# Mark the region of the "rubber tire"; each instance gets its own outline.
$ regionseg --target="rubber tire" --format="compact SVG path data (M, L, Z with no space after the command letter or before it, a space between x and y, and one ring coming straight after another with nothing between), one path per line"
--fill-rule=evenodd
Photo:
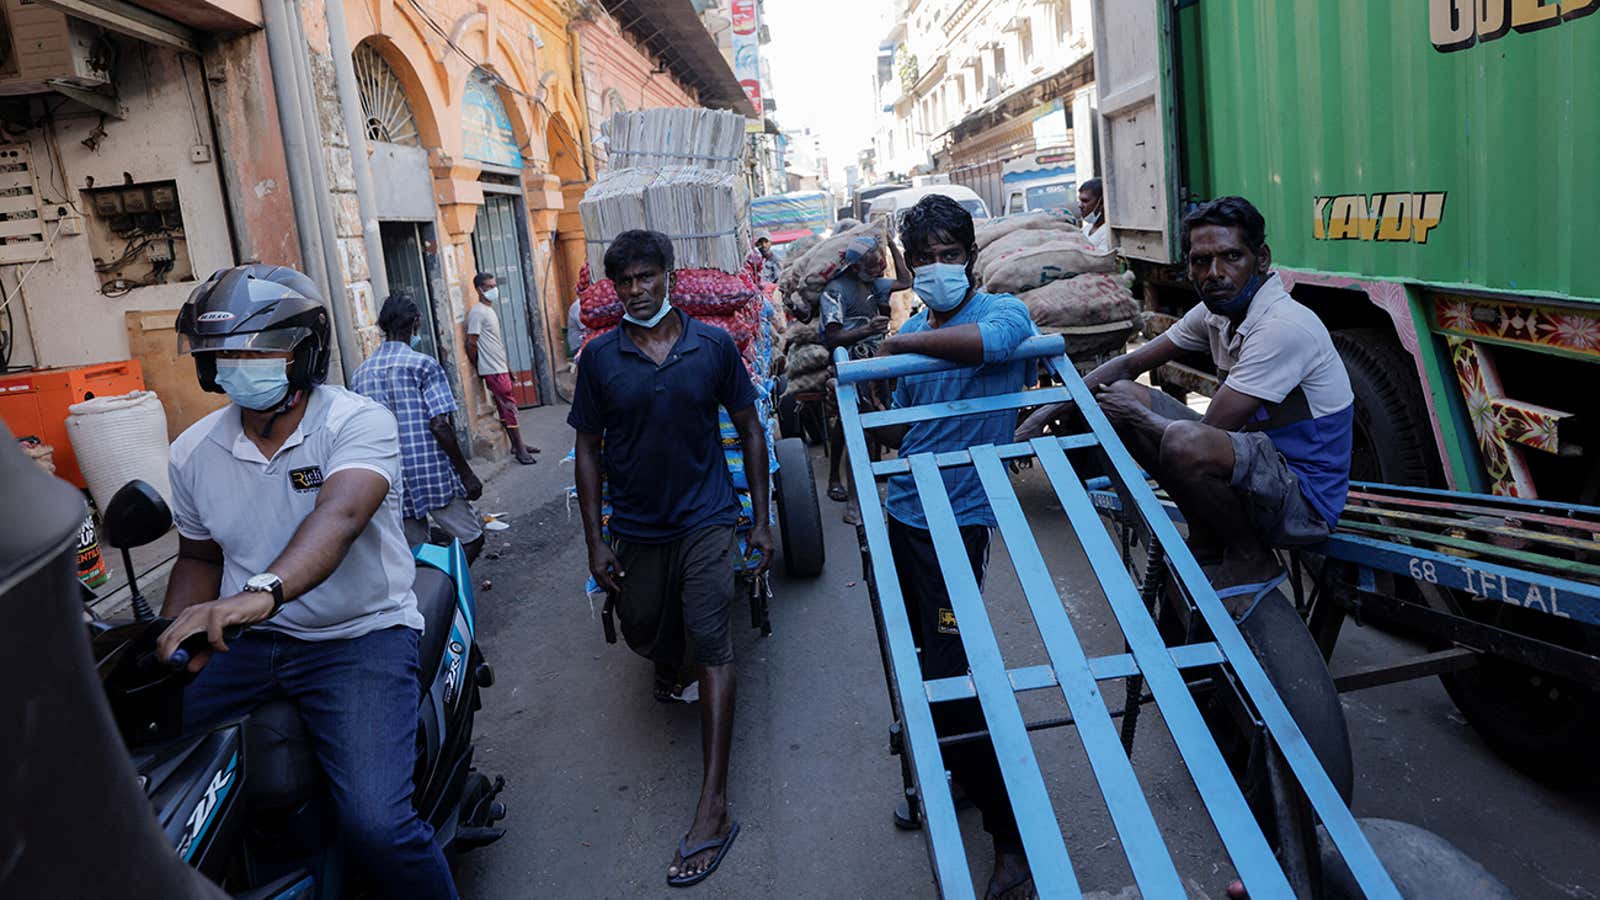
M1600 780L1593 767L1593 747L1600 742L1600 691L1501 658L1485 657L1473 668L1439 676L1449 696L1471 726L1498 755L1528 775L1551 784L1593 784ZM1467 609L1486 608L1499 616L1489 621L1504 628L1589 653L1600 652L1600 644L1589 630L1570 620L1561 620L1536 611L1516 609L1492 602L1466 600ZM1560 701L1551 701L1550 694L1559 692Z
M821 512L808 448L801 438L782 438L777 443L775 453L779 468L775 487L785 573L793 577L814 577L822 572L825 562L825 548Z
M1238 627L1343 799L1349 804L1353 793L1354 775L1348 728L1339 694L1319 647L1291 602L1280 590L1275 590L1261 599L1253 611Z
M1413 361L1388 330L1373 328L1332 332L1332 341L1347 369L1354 398L1354 440L1351 480L1418 486L1442 485L1442 473L1430 430L1418 426L1431 421ZM1360 454L1364 442L1371 447L1370 461ZM1370 441L1369 437L1379 435L1387 439L1381 442Z
M1358 823L1402 897L1418 900L1514 900L1511 890L1476 861L1442 837L1420 827L1388 819L1362 818ZM1319 826L1318 833L1322 869L1324 897L1328 900L1360 900L1364 895L1325 831Z

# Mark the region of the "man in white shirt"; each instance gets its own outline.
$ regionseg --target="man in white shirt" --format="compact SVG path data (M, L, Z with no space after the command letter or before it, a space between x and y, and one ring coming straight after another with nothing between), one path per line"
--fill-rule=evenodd
M1087 237L1097 252L1106 253L1110 251L1110 230L1105 223L1104 208L1103 183L1101 179L1093 178L1080 185L1078 193L1083 235Z
M502 424L515 457L520 464L529 465L538 462L532 454L539 448L525 447L521 436L510 368L500 322L493 305L499 296L496 276L480 271L472 280L479 299L466 314L466 351L493 398Z
M401 526L402 466L396 419L383 405L350 391L322 384L330 357L328 314L308 277L290 269L260 265L221 270L197 289L180 312L177 329L206 390L226 393L232 402L189 427L170 447L172 506L180 543L162 611L174 620L157 642L161 659L168 659L192 635L207 635L209 648L193 653L187 668L198 673L183 695L186 728L235 718L276 697L294 701L327 782L341 844L383 897L455 898L452 876L431 830L411 805L419 699L418 644L423 623L412 588L416 568Z
M1206 568L1224 603L1240 620L1286 577L1272 549L1320 542L1336 526L1347 496L1352 442L1353 396L1346 370L1322 321L1290 296L1272 266L1264 219L1254 206L1241 197L1224 197L1198 207L1184 218L1180 238L1190 281L1202 300L1160 337L1097 368L1083 379L1132 455L1166 489L1186 518L1191 549ZM1164 393L1132 380L1186 352L1209 353L1223 381L1203 417ZM1062 407L1046 407L1029 418L1018 431L1018 439L1036 436Z

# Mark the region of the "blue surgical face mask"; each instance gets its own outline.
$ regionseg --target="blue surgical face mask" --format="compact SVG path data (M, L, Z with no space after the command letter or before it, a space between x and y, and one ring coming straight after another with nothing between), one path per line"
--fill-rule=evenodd
M482 294L483 298L491 302L497 301L499 297L499 290L497 286L483 291Z
M970 285L965 264L935 263L914 268L913 290L932 311L949 312L960 306L966 299Z
M625 321L647 329L653 328L667 316L672 310L671 300L663 299L662 304L656 314L646 320L636 318L630 314L624 314L623 319Z
M413 349L420 349L423 343L422 337L419 332L414 332L409 339L409 346Z
M233 402L243 408L259 411L274 408L287 396L289 385L285 360L280 358L258 358L254 359L218 359L216 380Z
M1231 298L1225 301L1214 301L1207 299L1202 295L1202 301L1211 313L1231 317L1243 314L1248 308L1254 297L1269 276L1258 272Z

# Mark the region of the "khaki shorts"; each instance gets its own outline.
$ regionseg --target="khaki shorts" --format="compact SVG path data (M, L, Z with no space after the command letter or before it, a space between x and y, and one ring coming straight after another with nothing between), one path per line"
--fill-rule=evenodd
M476 540L483 535L482 519L465 498L457 496L444 506L429 511L427 518L403 518L404 532L409 545L414 546L427 542L430 534L429 518L448 534L454 537L464 545Z

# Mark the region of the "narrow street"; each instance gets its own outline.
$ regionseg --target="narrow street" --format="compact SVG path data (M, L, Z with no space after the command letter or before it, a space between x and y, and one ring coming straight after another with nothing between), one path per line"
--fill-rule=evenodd
M480 509L506 513L509 530L495 535L478 567L480 638L498 677L478 718L479 768L506 776L507 837L456 861L464 897L677 896L663 884L665 868L692 812L700 777L698 715L693 705L659 705L650 696L650 666L621 645L609 646L580 589L586 565L578 516L565 499L571 465L558 463L571 444L564 404L523 412L527 436L544 451L537 467L505 467L490 481ZM722 868L695 892L704 897L934 897L924 838L894 828L890 815L900 783L898 761L887 753L888 701L853 532L839 521L840 506L823 500L829 568L815 580L774 579L773 636L759 639L738 608L734 619L740 678L731 795L742 832ZM1550 789L1500 762L1462 720L1435 679L1345 695L1358 779L1354 807L1358 815L1404 820L1436 831L1481 862L1522 898L1593 898L1599 894L1600 796ZM1148 708L1140 723L1134 762L1182 873L1196 896L1220 897L1233 875L1154 709ZM1131 879L1073 731L1036 732L1034 742L1058 808L1072 816L1063 826L1083 885L1115 896ZM1063 520L1038 532L1059 537L1049 553L1067 605L1090 653L1121 652L1092 579ZM1014 577L996 549L987 598L1011 667L1042 661ZM1350 628L1333 663L1336 672L1377 661L1398 642L1374 630ZM976 812L962 813L974 878L988 878L987 846ZM1021 475L1023 501L1043 517L1053 512L1042 479ZM1030 717L1054 714L1065 705L1041 692L1023 704ZM1120 704L1120 687L1106 693Z

